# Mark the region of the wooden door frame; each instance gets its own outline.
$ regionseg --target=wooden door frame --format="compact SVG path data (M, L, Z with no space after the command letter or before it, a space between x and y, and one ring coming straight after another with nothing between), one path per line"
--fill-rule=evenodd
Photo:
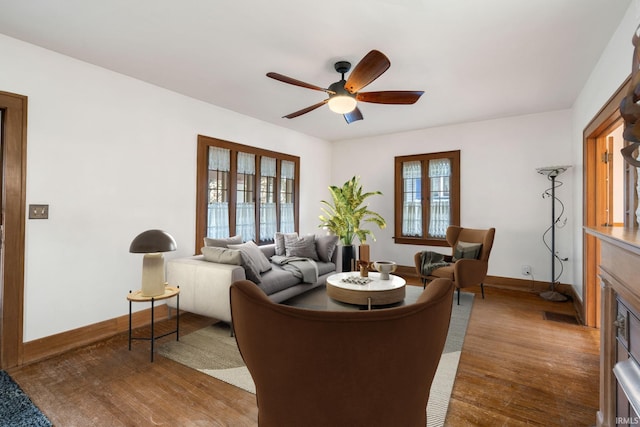
M597 157L597 148L598 138L602 137L604 132L613 127L622 120L619 108L620 102L627 92L632 78L628 77L586 127L583 132L583 227L589 227L597 227L598 207L595 199L596 189L598 184L596 179ZM583 228L583 318L586 325L592 327L599 327L600 319L600 289L598 277L599 255L599 243L596 237L585 232Z
M23 358L24 275L25 255L26 180L27 126L27 97L0 91L0 107L3 111L3 144L2 142L3 154L4 187L2 192L4 211L4 246L2 255L4 259L2 295L0 302L0 370L20 365Z
M614 175L614 162L613 158L614 140L613 136L608 136L603 143L607 159L605 166L608 178L606 187L607 195L607 224L611 226L615 226L614 189L614 184L615 180ZM622 126L623 122L619 125Z

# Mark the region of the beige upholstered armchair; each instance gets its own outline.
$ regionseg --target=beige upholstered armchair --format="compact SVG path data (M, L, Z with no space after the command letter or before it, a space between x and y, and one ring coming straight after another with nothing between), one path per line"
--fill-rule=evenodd
M436 257L432 259L437 261L430 264L425 257L434 253L422 251L415 254L414 261L417 273L421 279L424 287L429 282L438 278L448 278L453 282L458 291L457 302L460 303L460 288L480 285L482 298L484 298L484 282L488 269L488 262L494 239L495 228L486 229L473 229L456 226L449 226L446 233L446 239L452 250L452 256L445 256L440 259Z
M233 325L239 350L255 383L259 426L265 427L302 426L310 427L345 426L425 426L427 404L431 386L447 336L452 307L453 287L449 279L434 280L414 304L392 308L367 311L318 311L275 304L252 282L240 281L232 284L230 294Z

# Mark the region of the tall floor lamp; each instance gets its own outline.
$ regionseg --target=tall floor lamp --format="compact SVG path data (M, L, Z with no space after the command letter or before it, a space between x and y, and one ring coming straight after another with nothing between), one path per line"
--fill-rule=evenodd
M544 234L551 231L551 246L547 245L551 253L551 279L550 290L541 293L540 296L545 300L562 302L567 300L566 296L555 290L556 282L560 275L556 278L555 268L557 259L561 264L563 261L557 254L555 248L555 235L556 225L560 220L564 211L564 206L560 200L556 198L555 193L556 188L562 185L562 182L556 181L556 177L567 170L570 166L553 166L537 168L537 172L546 176L551 182L551 187L543 192L543 197L547 196L551 197L551 225ZM563 207L560 215L556 216L556 201L559 201Z

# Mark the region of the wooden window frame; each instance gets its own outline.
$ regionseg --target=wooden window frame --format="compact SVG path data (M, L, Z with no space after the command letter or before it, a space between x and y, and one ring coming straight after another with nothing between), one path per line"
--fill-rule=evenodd
M208 166L208 155L209 147L219 147L231 150L231 169L229 175L229 227L231 236L235 234L236 175L236 160L238 152L254 154L256 159L256 170L254 188L254 192L256 207L255 211L256 217L256 239L258 244L264 244L273 240L273 236L268 240L260 241L260 211L259 207L260 187L260 170L259 166L261 157L268 157L275 158L277 162L277 175L275 184L276 188L276 196L278 227L280 223L280 161L285 160L293 162L295 166L294 194L294 219L295 229L299 230L299 202L300 180L300 157L272 151L201 135L198 135L197 158L196 211L196 228L195 253L199 254L202 248L207 226L207 212Z
M450 194L450 204L451 216L450 225L460 225L460 150L451 151L400 156L395 156L394 190L395 194L394 199L394 217L395 235L394 239L396 244L407 244L431 246L449 246L445 238L413 237L402 235L403 210L403 190L402 165L404 162L415 161L425 162L431 160L448 158L451 162L452 173L449 192ZM429 205L423 202L430 200L429 195L430 189L428 185L424 185L424 179L421 187L422 195L423 228L428 234L429 214Z

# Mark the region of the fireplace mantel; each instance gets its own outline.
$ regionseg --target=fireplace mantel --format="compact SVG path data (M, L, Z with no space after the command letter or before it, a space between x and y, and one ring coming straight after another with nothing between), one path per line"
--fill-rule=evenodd
M597 416L597 426L602 427L612 427L628 422L638 416L631 408L631 413L625 412L625 407L629 407L625 394L624 386L614 375L613 368L617 363L627 360L638 362L639 356L632 347L640 349L640 289L640 230L620 227L600 227L596 228L587 228L586 232L598 238L600 242L600 275L602 311L601 316L600 383L599 410Z

